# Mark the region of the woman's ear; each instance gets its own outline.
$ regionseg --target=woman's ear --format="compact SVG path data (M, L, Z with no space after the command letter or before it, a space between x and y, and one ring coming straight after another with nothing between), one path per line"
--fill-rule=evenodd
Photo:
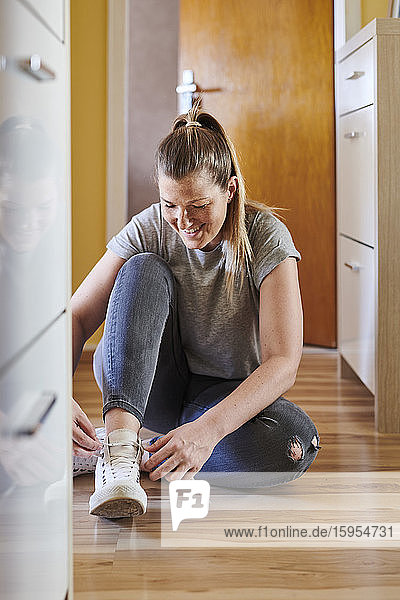
M238 181L237 176L232 176L228 182L228 190L229 194L228 199L228 203L230 203L234 196L238 188Z

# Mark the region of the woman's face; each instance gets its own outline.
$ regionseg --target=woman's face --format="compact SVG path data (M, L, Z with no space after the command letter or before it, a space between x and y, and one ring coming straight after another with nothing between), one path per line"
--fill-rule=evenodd
M185 245L190 249L200 249L204 251L212 251L222 239L221 230L226 218L227 206L231 200L237 188L237 177L232 177L228 183L228 188L225 192L217 185L212 182L206 174L196 174L177 181L161 174L158 181L159 186L162 215L169 224L180 236Z
M58 189L56 180L51 177L46 177L33 182L23 183L16 181L6 189L0 189L0 235L15 252L25 253L34 251L43 236L54 221L57 211Z

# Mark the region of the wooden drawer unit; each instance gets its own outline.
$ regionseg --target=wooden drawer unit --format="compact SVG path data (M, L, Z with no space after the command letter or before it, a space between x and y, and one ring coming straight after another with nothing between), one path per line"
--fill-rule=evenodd
M375 246L375 183L374 150L375 139L374 132L374 107L370 106L340 118L339 123L338 141L339 145L338 152L340 159L338 167L338 178L337 183L339 231L359 241L371 246Z
M338 338L342 377L354 377L355 373L375 397L375 420L377 431L384 433L400 433L400 262L398 250L398 240L400 228L400 170L398 164L400 149L400 79L398 66L400 62L400 19L374 19L336 52L336 72L337 238Z
M374 71L373 67L374 57L374 51L373 40L371 40L344 59L339 65L338 69L339 101L339 114L343 114L368 105L373 103L374 95Z

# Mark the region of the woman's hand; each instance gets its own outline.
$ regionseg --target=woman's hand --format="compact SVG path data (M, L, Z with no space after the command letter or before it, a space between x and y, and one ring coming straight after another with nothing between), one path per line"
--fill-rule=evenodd
M94 427L86 415L75 400L72 398L72 427L73 449L73 454L77 456L92 456L94 452L98 451L102 446L96 436L96 432Z
M149 478L154 481L164 476L169 481L184 479L192 479L211 455L215 446L221 440L198 419L173 429L150 445L143 444L144 448L153 454L144 465L144 470L151 471L154 467L158 467L149 474Z

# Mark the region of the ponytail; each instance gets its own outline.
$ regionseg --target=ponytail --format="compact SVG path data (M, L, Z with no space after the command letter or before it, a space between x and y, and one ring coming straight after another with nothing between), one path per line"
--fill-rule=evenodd
M200 110L200 98L188 112L177 117L173 124L171 133L161 141L156 153L155 175L157 180L162 174L177 181L191 175L206 172L212 181L224 191L228 189L228 182L232 176L236 176L238 185L233 197L227 207L227 214L222 230L226 285L229 299L232 303L235 281L239 283L239 290L243 285L245 275L250 272L250 266L253 255L246 228L246 216L257 211L272 213L277 209L246 199L245 185L234 146L220 123L211 115Z

